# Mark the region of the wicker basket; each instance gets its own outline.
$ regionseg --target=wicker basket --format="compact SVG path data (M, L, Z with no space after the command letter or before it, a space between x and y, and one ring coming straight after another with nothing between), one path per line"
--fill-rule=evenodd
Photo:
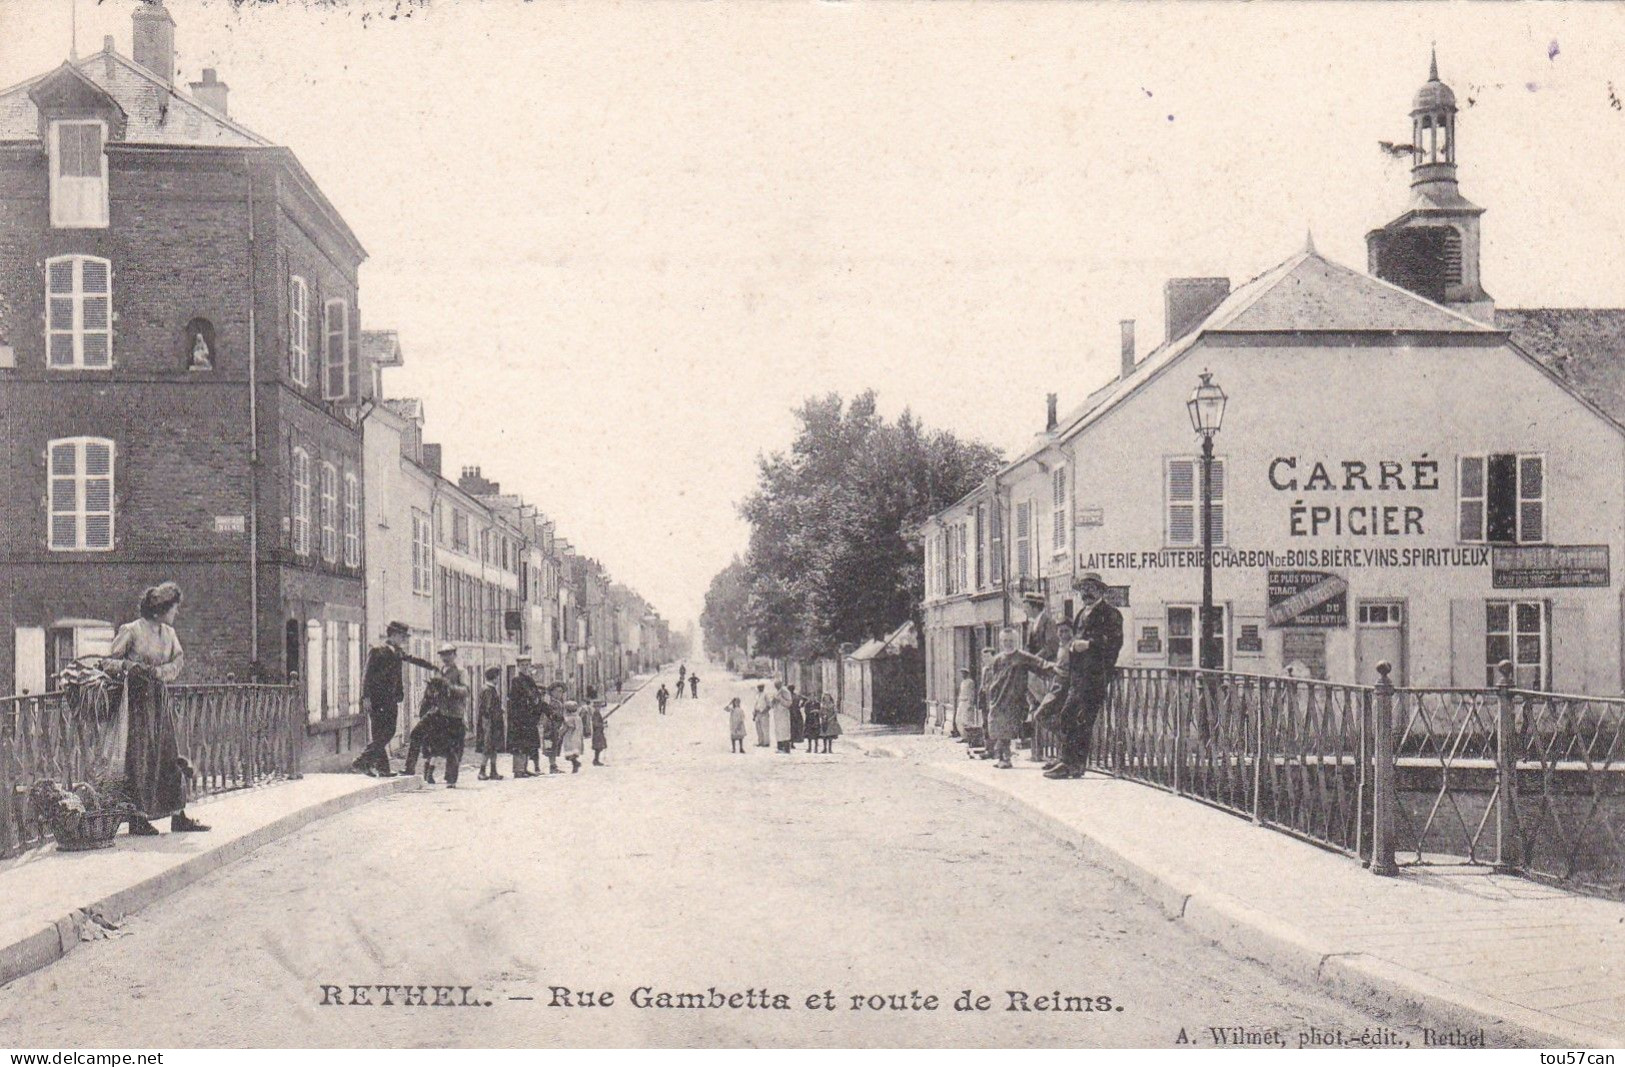
M112 847L119 828L130 816L130 811L118 808L86 812L77 822L77 829L71 829L66 825L52 827L58 851L85 851Z

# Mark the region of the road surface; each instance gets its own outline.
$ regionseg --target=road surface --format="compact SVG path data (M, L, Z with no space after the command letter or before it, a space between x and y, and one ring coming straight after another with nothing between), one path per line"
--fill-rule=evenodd
M833 755L780 755L747 741L746 755L729 754L724 699L754 690L708 669L698 700L674 701L660 717L649 685L610 720L609 766L529 781L477 782L472 754L461 787L397 795L331 818L264 848L131 918L115 938L84 945L60 962L0 990L0 1046L640 1046L871 1045L1166 1046L1181 1037L1210 1046L1213 1027L1277 1028L1291 1044L1301 1029L1405 1027L1286 981L1197 940L1127 885L1004 811L921 775L908 761L867 757L843 744ZM455 1007L401 1006L416 994L367 992L368 1006L322 1002L355 999L351 986L446 986ZM658 1007L660 995L694 994L709 1004L712 990L740 1007ZM963 991L988 998L985 1010L954 1010ZM613 995L610 1006L581 1006L582 993ZM1058 994L1074 1011L1054 1011L1041 998ZM1025 992L1027 1011L1012 1007L1010 991Z

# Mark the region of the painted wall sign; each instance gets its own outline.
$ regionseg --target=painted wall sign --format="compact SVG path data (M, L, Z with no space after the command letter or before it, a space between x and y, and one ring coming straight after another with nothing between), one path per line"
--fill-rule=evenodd
M1213 564L1216 569L1365 568L1482 568L1490 565L1491 549L1485 545L1450 548L1321 548L1284 550L1217 547L1213 550ZM1085 571L1180 569L1201 568L1203 553L1198 549L1162 549L1153 551L1105 551L1078 553L1078 570Z
M1263 639L1260 627L1255 623L1239 624L1234 649L1237 654L1263 654Z
M1288 509L1288 534L1293 537L1396 537L1425 535L1426 512L1421 503L1393 502L1391 497L1377 498L1370 494L1433 492L1440 491L1440 463L1425 453L1413 460L1314 459L1295 456L1276 456L1267 468L1267 482L1276 492L1301 494ZM1366 495L1354 498L1309 496L1321 493L1357 493Z
M1267 620L1271 627L1295 626L1300 627L1346 627L1348 623L1347 596L1348 582L1338 575L1315 571L1270 571L1268 577L1268 597Z
M1136 643L1136 653L1141 654L1161 654L1163 650L1160 628L1155 625L1148 625L1143 627Z
M1527 589L1583 587L1607 587L1611 584L1609 545L1586 545L1582 546L1495 546L1491 552L1492 587L1502 589Z
M1076 525L1080 527L1095 527L1102 526L1104 521L1104 510L1102 506L1078 506L1076 513Z

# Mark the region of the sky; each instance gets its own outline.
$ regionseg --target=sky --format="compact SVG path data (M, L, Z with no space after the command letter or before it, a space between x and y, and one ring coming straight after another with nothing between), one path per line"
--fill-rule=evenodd
M681 626L698 615L709 580L749 539L735 506L754 486L759 455L790 444L796 406L809 396L877 389L884 414L910 409L928 423L1014 451L1042 427L1046 392L1067 408L1117 373L1120 319L1135 319L1142 355L1163 337L1162 284L1171 276L1226 275L1237 285L1313 241L1328 258L1364 269L1364 234L1402 211L1409 169L1377 144L1409 141L1409 107L1436 41L1441 75L1461 101L1458 159L1463 193L1484 208L1483 284L1502 306L1625 306L1625 4L1104 5L1016 2L522 3L517 0L357 0L347 3L169 0L183 81L217 67L235 119L296 153L369 250L361 275L361 325L399 330L407 366L386 372L387 395L422 397L449 474L473 464L556 519L561 533ZM10 85L60 64L70 47L70 0L0 0L0 82ZM129 55L132 0L78 0L78 48L97 52L106 33Z

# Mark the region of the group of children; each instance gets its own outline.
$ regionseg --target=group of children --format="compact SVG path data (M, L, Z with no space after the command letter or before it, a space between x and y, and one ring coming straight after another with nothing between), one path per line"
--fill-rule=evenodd
M794 746L805 742L807 753L831 753L833 742L842 732L837 707L831 694L825 693L817 701L796 695L795 687L779 683L774 697L766 697L765 684L759 687L758 702L752 714L756 727L758 747L768 747L769 723L780 753L792 752ZM731 752L745 754L745 710L739 697L734 697L727 706L730 726Z
M608 747L603 705L596 701L586 705L564 698L565 685L560 681L549 688L547 698L528 673L528 664L522 664L512 683L506 710L498 684L503 671L496 667L487 668L478 700L475 724L475 749L480 755L479 780L504 780L496 766L499 754L511 754L511 774L516 779L540 776L544 750L550 773L561 773L560 758L570 763L572 773L579 772L586 740L590 736L594 766L602 766L602 752ZM438 674L428 680L421 702L419 719L411 731L407 773L411 774L417 758L422 756L424 781L435 784L435 759L446 761L446 786L455 788L465 740L462 711L448 678Z

